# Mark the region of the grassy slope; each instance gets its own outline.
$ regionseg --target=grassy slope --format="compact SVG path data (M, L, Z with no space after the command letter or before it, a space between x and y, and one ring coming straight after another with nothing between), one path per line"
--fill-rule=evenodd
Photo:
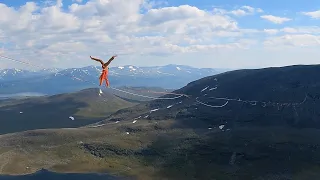
M1 162L8 162L1 169L1 173L8 174L17 174L33 172L41 168L47 168L54 171L67 172L85 172L89 171L102 172L108 171L114 174L137 175L150 175L150 165L144 163L140 157L121 155L114 156L114 153L102 159L92 155L82 147L81 142L86 143L98 143L114 145L118 149L137 150L150 144L157 136L160 131L154 131L154 122L141 121L142 124L132 126L132 122L111 125L101 128L88 128L49 130L38 130L0 136L0 141L3 146L0 149L1 154L0 157ZM132 128L139 128L141 132L131 132L128 136L126 133L129 126ZM166 123L161 126L167 126Z
M213 132L200 136L191 129L174 129L168 128L173 121L154 121L140 120L138 124L133 124L129 122L97 128L86 128L51 130L39 130L0 136L0 141L2 145L0 149L1 173L6 174L22 174L34 172L42 168L60 172L108 172L113 175L121 175L135 177L139 179L230 179L256 179L267 176L288 176L297 179L309 177L320 178L318 161L320 157L318 148L319 140L313 137L320 135L320 131L312 129L304 130L276 128L242 129L226 132ZM231 158L235 152L235 158L234 165L230 164ZM128 136L127 131L131 131Z
M22 131L35 129L50 128L77 127L83 126L100 120L114 112L118 111L120 109L129 107L135 104L127 101L108 93L104 93L99 97L97 89L87 89L79 92L66 94L62 94L46 97L39 97L7 101L7 100L1 103L0 112L1 119L0 134ZM74 121L70 120L69 116L75 117ZM20 112L24 112L21 115Z
M317 98L312 99L298 109L299 118L294 119L293 111L280 111L273 107L263 108L259 106L243 105L236 103L217 109L207 108L194 103L194 99L183 98L178 100L146 102L132 108L118 111L103 122L108 124L99 128L90 128L47 130L40 130L0 136L1 149L0 162L5 162L1 169L1 173L17 174L33 172L40 168L47 168L51 170L62 172L103 172L107 171L115 175L135 176L139 179L228 179L271 179L320 179L320 166L319 142L320 130L316 128L318 124L316 120ZM314 96L319 89L319 84L316 75L320 72L318 66L298 67L255 71L237 71L203 79L192 83L179 91L197 96L202 95L201 90L208 85L213 87L217 84L214 78L218 77L218 91L211 92L210 96L216 95L222 97L228 96L259 100L298 101L302 99L307 92ZM153 108L163 108L149 115L147 119L141 118L135 124L131 123L135 117L142 116L149 113ZM226 128L232 129L228 131L220 131L217 126L227 121ZM170 109L165 108L172 104L176 105ZM208 130L209 124L214 130ZM184 102L180 104L176 104L180 101ZM119 123L114 122L121 119Z
M277 126L305 128L320 128L319 114L320 108L317 104L320 103L319 93L320 91L320 81L318 77L320 70L320 65L315 66L295 66L254 70L242 70L225 73L201 79L191 83L187 86L174 92L191 95L190 98L183 98L175 100L160 100L148 102L147 105L140 105L142 109L149 109L160 108L160 110L154 113L148 118L153 119L169 116L176 119L178 125L188 126L194 128L206 128L210 126L217 126L223 123L227 125L226 128L266 126ZM210 105L214 105L218 106L224 104L226 100L215 100L210 97L218 97L236 99L251 101L257 101L256 105L235 101L230 101L224 108L213 108L204 106L196 102L196 97L201 101ZM303 101L307 94L307 100L304 104L292 106L293 103L299 103ZM136 114L138 115L146 113L142 110ZM218 89L210 91L208 89L215 87ZM170 105L174 105L171 109L166 109ZM201 92L205 87L209 88L205 91ZM127 117L127 114L123 115L119 114L119 116ZM263 105L262 101L267 103ZM128 114L131 114L129 109Z

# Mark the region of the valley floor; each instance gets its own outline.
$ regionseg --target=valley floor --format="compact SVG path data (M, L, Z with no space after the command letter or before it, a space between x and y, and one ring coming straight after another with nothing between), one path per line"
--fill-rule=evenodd
M319 140L313 138L320 135L320 131L311 129L307 130L272 128L242 129L235 131L227 131L202 129L196 131L189 129L171 128L175 121L169 120L161 121L139 120L136 124L126 121L117 123L113 122L97 128L88 128L37 130L0 136L0 141L2 145L0 149L1 174L25 174L35 172L43 168L56 172L75 172L79 173L96 172L107 172L112 175L132 177L138 179L222 179L253 179L257 180L268 179L320 179L320 167L317 161L320 159Z
M95 89L87 90L81 93L85 98L80 103L74 95L64 95L52 97L50 102L31 107L43 108L44 116L52 112L50 108L53 104L57 112L64 112L63 117L54 118L47 121L56 123L57 118L64 125L64 117L75 113L91 117L97 115L104 117L102 121L89 126L70 128L53 128L33 130L9 134L0 135L0 170L2 174L23 174L35 172L43 168L57 172L107 172L112 175L130 177L143 180L209 180L307 180L320 179L320 138L319 106L320 100L318 93L320 89L319 77L320 66L293 66L285 68L274 68L258 70L241 70L204 78L191 83L175 92L185 94L189 96L168 101L162 100L155 100L137 104L106 93L105 98L112 104L103 102ZM20 119L19 124L33 124L24 119ZM6 116L12 118L12 113ZM3 110L9 113L10 109Z

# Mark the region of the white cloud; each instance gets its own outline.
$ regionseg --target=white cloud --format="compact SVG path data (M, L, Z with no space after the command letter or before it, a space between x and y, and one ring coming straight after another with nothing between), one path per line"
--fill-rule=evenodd
M115 54L119 54L119 58L112 65L132 64L137 65L157 65L165 63L186 64L205 67L212 66L231 66L231 62L241 66L249 63L234 62L231 58L249 59L252 50L263 46L265 36L270 37L265 40L265 45L282 47L285 42L294 45L305 44L316 46L309 36L319 33L319 27L285 27L281 29L267 29L263 30L244 28L232 17L237 16L252 15L263 12L261 9L248 6L232 9L215 9L211 11L206 11L190 5L184 5L169 7L158 7L166 3L160 1L154 2L143 0L102 0L76 1L68 6L61 0L48 1L44 4L29 2L20 7L10 7L0 3L0 40L1 52L10 57L26 61L30 63L61 67L80 66L95 64L87 57L91 55L106 59ZM275 36L280 33L301 36L292 36L293 40L286 42L285 38ZM1 64L0 68L17 66L9 63ZM235 53L244 57L230 56ZM198 53L193 59L190 54ZM274 22L286 21L280 18ZM199 60L195 63L194 58Z
M57 5L56 3L57 7L62 7L63 5L62 0L57 0Z
M261 13L264 11L260 8L255 8L248 6L244 6L240 7L240 8L229 11L224 9L219 8L215 8L214 7L213 12L221 14L231 14L236 16L240 16L253 15L257 13Z
M1 47L0 50L0 55L4 54L4 52L5 52L3 47Z
M320 27L318 26L311 26L307 27L303 27L293 28L287 27L280 30L287 33L294 33L298 34L296 33L309 34L320 34Z
M318 11L305 12L301 13L307 16L311 16L309 17L316 19L320 19L320 10L316 10Z
M274 34L276 34L280 31L277 29L264 29L264 31L265 33L273 35Z
M286 27L278 29L264 29L263 31L268 34L272 35L281 33L292 34L320 34L320 27L316 26L309 26L305 27L301 26L303 27Z
M247 11L240 9L236 9L238 10L234 10L230 12L232 14L238 16L243 16L248 14L248 12L245 12Z
M17 55L20 49L29 49L28 53L25 53L24 57L32 59L37 58L47 57L47 59L64 59L61 64L71 63L74 59L70 54L77 52L84 55L82 59L86 59L90 55L94 55L101 56L116 53L129 55L137 52L144 54L165 54L208 51L212 49L228 48L242 48L241 45L234 42L224 43L219 42L217 39L223 37L235 37L243 34L239 28L237 22L230 17L205 11L193 6L185 5L175 7L151 8L157 3L151 3L141 0L133 0L129 1L121 0L116 1L100 0L92 0L82 4L74 3L68 7L67 11L62 9L63 5L63 1L59 0L54 4L47 2L46 6L41 7L31 1L18 9L1 4L0 7L0 30L8 38L6 43L15 44L15 47L7 47L7 52L11 52L11 55ZM141 15L141 9L143 9L147 12Z
M152 25L162 24L163 23L172 21L177 20L195 19L202 18L208 15L205 11L201 10L196 7L191 6L187 5L181 5L183 6L173 7L166 7L159 9L153 9L149 10L143 17L142 19L143 23L144 21Z
M260 16L261 18L269 21L276 24L281 24L288 21L291 21L292 19L284 17L279 17L271 15L264 15Z
M294 28L286 27L288 28L284 28L280 30L283 32L288 33L297 33L298 31L298 29Z
M285 46L294 47L313 46L319 46L320 48L320 36L318 36L307 34L301 34L297 35L285 35L277 37L270 38L264 42L265 47L266 46L274 47Z

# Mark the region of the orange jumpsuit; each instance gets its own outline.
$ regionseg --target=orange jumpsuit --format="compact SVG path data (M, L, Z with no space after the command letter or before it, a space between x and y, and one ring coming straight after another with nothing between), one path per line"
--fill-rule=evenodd
M109 87L108 72L108 67L104 68L103 68L102 72L99 79L100 79L100 86L101 86L104 79L106 82L106 86Z

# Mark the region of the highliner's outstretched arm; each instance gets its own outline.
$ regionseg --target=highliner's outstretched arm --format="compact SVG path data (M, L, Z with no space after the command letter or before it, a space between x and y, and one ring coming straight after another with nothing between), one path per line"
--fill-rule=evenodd
M90 57L91 59L97 61L101 63L101 65L104 65L104 63L101 59L95 58L91 56Z
M108 62L103 65L105 66L107 66L111 63L112 59L113 61L116 56L117 58L117 55L115 55L111 57L108 61Z

